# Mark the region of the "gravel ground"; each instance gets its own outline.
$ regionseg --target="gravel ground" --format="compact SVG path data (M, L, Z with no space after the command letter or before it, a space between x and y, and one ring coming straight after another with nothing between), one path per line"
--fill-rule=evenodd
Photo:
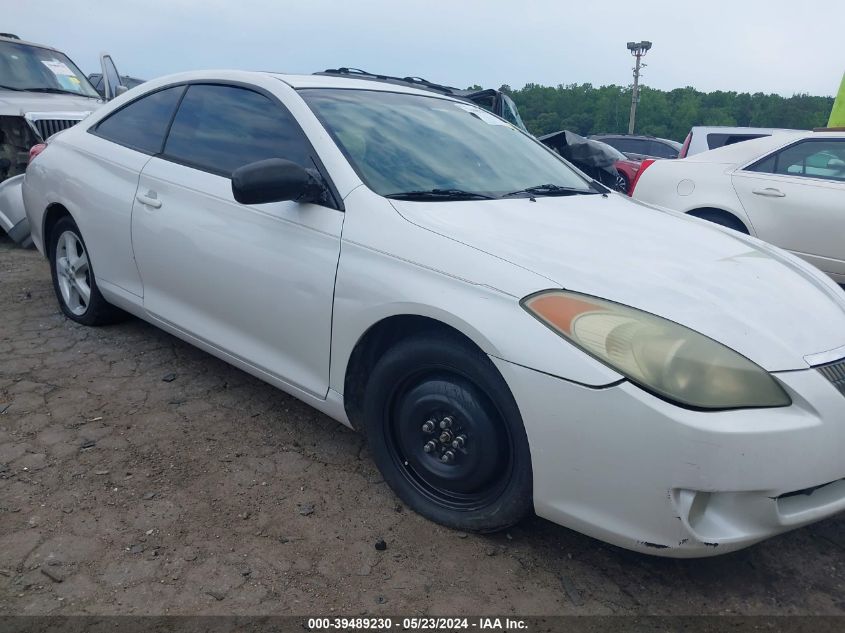
M81 327L59 315L47 265L34 250L20 250L0 236L0 614L433 614L845 614L845 515L733 554L697 561L660 559L621 550L536 518L494 536L467 535L439 527L404 509L376 471L359 436L291 397L137 319L99 330Z

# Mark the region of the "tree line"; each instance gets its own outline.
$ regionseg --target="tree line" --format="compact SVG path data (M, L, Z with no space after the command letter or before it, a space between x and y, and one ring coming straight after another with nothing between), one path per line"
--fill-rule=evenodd
M692 126L705 125L772 127L807 129L826 126L834 98L797 94L787 98L774 94L717 91L707 93L688 87L665 91L643 86L640 90L640 99L637 110L636 133L683 141ZM559 85L555 87L528 84L520 89L513 89L506 85L500 88L513 98L529 131L536 135L567 129L583 135L599 133L627 132L631 100L631 88L614 85L597 87L587 84Z

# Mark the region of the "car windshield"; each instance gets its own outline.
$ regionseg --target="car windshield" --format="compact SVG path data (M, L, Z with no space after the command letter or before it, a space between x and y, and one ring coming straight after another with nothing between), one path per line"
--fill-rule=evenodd
M575 193L595 193L588 182L541 144L509 123L474 105L435 97L379 91L340 89L303 89L299 92L326 128L364 182L378 194L398 196L410 192L436 192L443 199L449 199L449 192L455 195L495 197L541 186L535 195L560 195L564 191Z
M68 57L58 51L16 42L0 41L0 88L13 90L55 93L66 93L83 96L100 98L87 79Z

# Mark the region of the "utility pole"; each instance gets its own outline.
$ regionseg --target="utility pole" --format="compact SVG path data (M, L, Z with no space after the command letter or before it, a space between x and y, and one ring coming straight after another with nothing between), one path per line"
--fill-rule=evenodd
M639 98L639 79L641 67L646 65L641 63L641 59L652 46L652 42L648 41L642 41L640 42L627 42L627 48L636 59L636 63L633 74L634 78L630 115L629 121L628 134L633 134L635 129L636 115L636 111Z

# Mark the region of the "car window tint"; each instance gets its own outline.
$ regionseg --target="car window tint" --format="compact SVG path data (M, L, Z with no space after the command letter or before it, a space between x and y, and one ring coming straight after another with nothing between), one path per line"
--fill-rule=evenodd
M778 152L765 160L753 165L753 171L785 175L823 179L845 181L845 139L833 140L810 140L797 143Z
M110 115L96 126L94 133L101 137L124 146L154 155L161 151L168 126L185 86L177 86L155 92L134 101Z
M627 138L614 138L610 139L600 139L624 153L639 154L648 154L648 141L643 141L639 139Z
M183 99L173 123L164 151L164 156L187 165L229 177L234 170L249 163L270 158L284 158L307 168L313 168L310 145L290 113L277 103L254 91L238 87L218 85L192 85Z
M762 173L775 173L775 167L777 158L776 154L756 163L747 169L747 170Z
M744 141L762 137L770 135L766 134L740 134L718 133L709 133L707 136L708 149L714 149Z
M678 150L662 142L653 140L649 142L648 151L643 153L660 158L678 158Z

